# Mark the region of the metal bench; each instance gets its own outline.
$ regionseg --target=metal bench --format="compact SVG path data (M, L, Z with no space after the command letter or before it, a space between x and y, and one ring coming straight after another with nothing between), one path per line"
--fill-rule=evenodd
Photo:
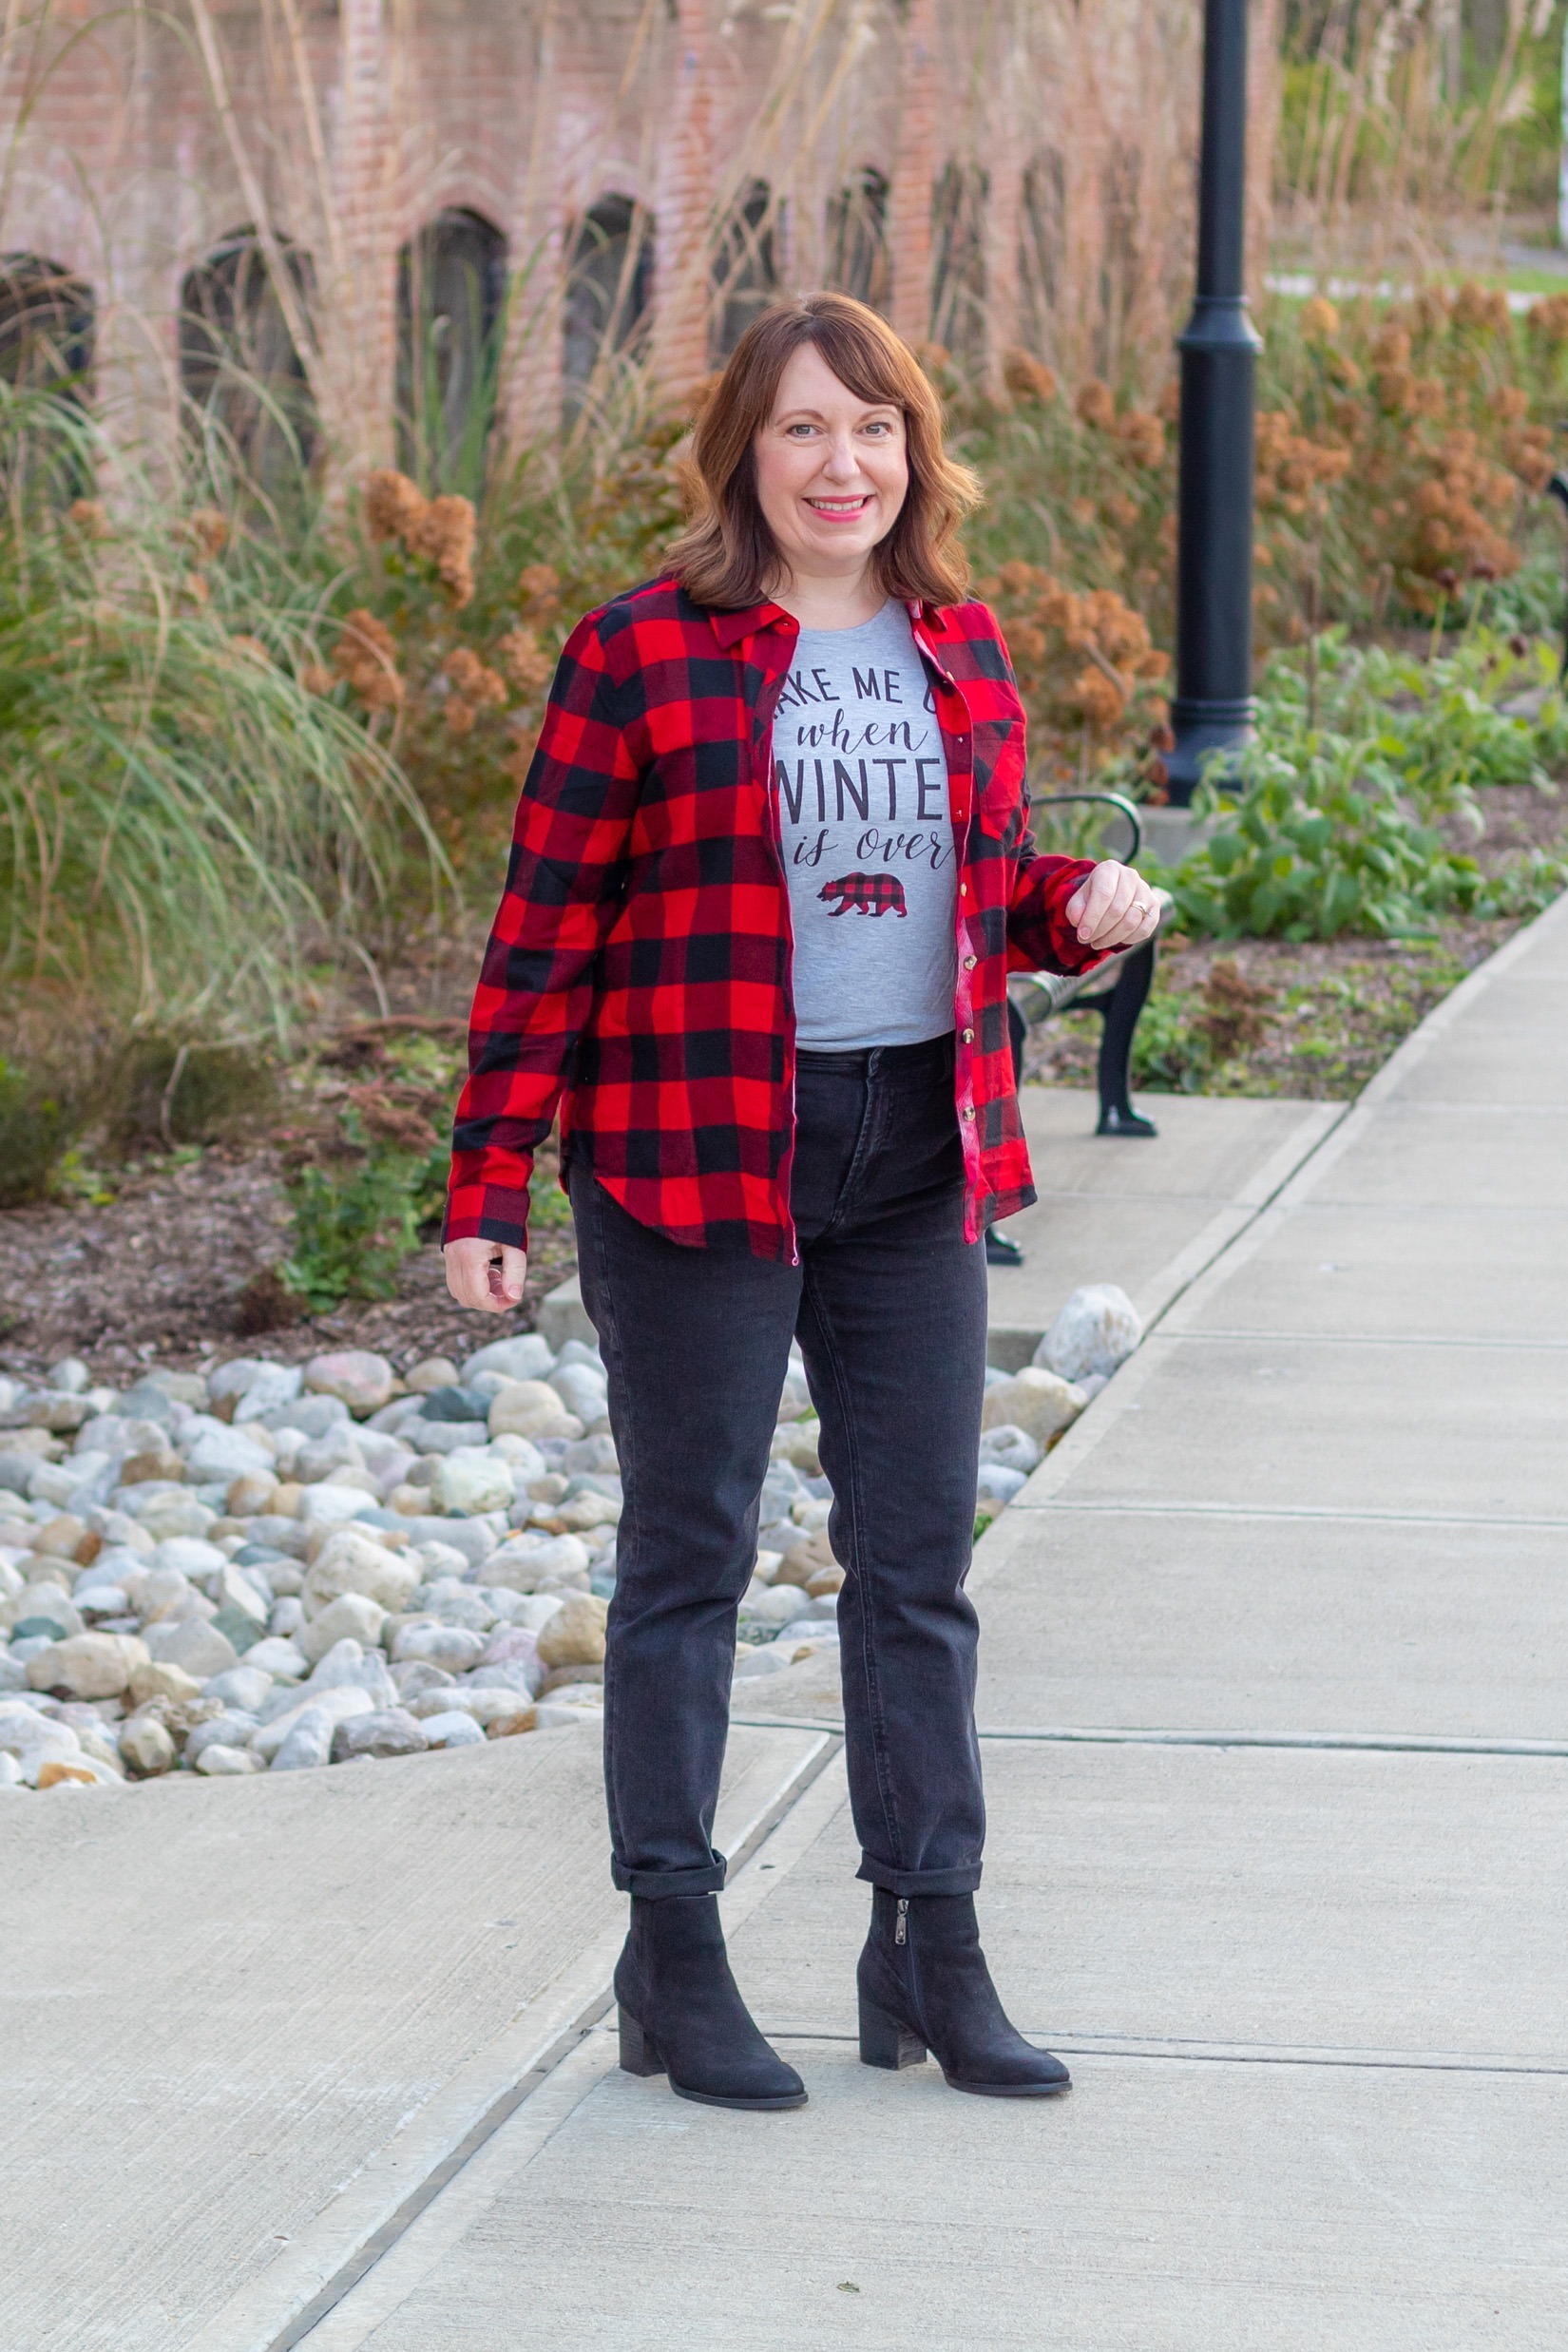
M1153 1121L1133 1111L1129 1091L1130 1059L1136 1025L1152 986L1159 934L1080 976L1043 971L1013 973L1008 980L1009 1014L1016 1071L1021 1077L1023 1046L1027 1028L1039 1026L1073 1005L1093 1008L1102 1020L1098 1069L1100 1110L1097 1134L1109 1137L1148 1138L1158 1133ZM1142 824L1136 805L1118 794L1085 792L1044 796L1032 804L1036 813L1072 804L1100 804L1114 810L1127 824L1131 837L1122 861L1135 862L1142 846ZM1175 902L1162 890L1160 932L1168 926Z

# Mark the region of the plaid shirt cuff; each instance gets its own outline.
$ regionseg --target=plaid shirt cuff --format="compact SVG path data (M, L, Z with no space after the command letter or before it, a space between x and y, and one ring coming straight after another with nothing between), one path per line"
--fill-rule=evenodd
M1021 874L1020 887L1009 912L1007 967L1011 970L1049 970L1071 974L1087 972L1105 960L1108 951L1084 947L1065 913L1067 903L1094 870L1095 861L1039 856Z
M441 1243L473 1237L526 1250L533 1154L493 1148L454 1154Z

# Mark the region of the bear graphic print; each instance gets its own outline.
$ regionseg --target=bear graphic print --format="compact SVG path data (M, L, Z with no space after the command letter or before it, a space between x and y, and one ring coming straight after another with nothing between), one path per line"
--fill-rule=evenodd
M792 912L797 1042L808 1049L832 1050L916 1042L952 1030L956 976L956 854L950 819L946 760L931 689L903 605L890 601L872 621L850 630L802 632L774 718L774 785Z

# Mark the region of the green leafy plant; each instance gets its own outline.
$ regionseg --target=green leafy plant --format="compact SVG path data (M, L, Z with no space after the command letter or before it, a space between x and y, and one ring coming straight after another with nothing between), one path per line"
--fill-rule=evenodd
M1300 941L1359 931L1391 937L1421 936L1445 914L1510 911L1552 894L1554 862L1538 858L1490 883L1474 857L1451 846L1439 822L1459 823L1479 839L1485 824L1477 794L1489 784L1526 783L1553 791L1545 763L1564 747L1564 706L1540 660L1482 639L1426 665L1382 651L1356 652L1331 634L1304 656L1275 656L1267 670L1257 742L1228 773L1206 779L1194 805L1212 823L1206 838L1165 880L1183 928L1220 937L1274 935ZM1523 709L1503 707L1502 689L1534 681Z
M346 1299L385 1299L395 1295L399 1267L419 1244L422 1230L439 1213L446 1186L447 1154L437 1146L411 1151L369 1133L359 1113L352 1108L343 1118L343 1151L299 1167L286 1187L294 1223L293 1247L279 1270L283 1285L317 1314Z

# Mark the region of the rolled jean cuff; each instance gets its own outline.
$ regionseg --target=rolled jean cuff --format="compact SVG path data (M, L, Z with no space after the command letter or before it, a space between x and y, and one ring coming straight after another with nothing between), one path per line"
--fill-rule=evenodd
M680 1897L698 1897L723 1890L728 1862L723 1855L716 1853L708 1865L671 1870L631 1869L612 1856L612 1881L617 1888L643 1901Z
M856 1878L904 1898L973 1894L981 1884L982 1864L926 1872L900 1870L864 1853Z

